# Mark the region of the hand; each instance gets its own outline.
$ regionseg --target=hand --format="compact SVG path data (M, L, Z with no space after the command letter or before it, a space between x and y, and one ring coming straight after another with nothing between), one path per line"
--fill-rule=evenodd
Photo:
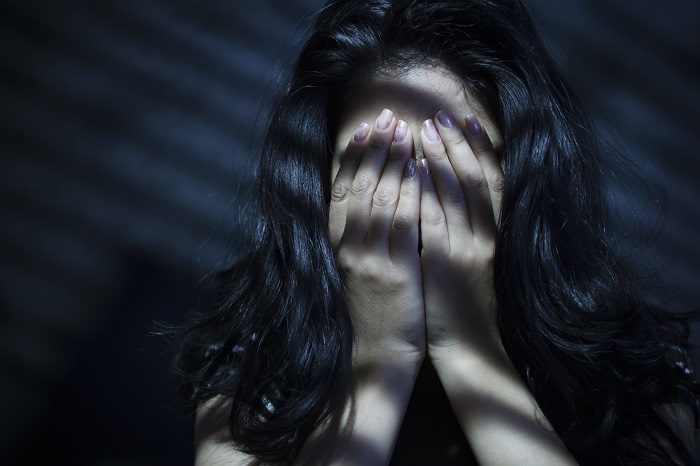
M345 281L355 332L354 349L356 364L373 364L412 363L417 372L425 353L425 327L420 260L418 252L418 240L421 187L412 154L413 137L406 123L397 120L389 110L384 110L371 130L365 123L359 126L341 159L341 164L333 184L329 216L330 238Z
M484 354L502 350L495 313L495 295L493 285L493 260L503 172L486 132L473 116L466 120L466 131L462 130L446 112L442 111L436 115L435 122L428 120L422 125L421 138L425 158L418 163L422 181L421 214L422 248L421 256L429 356L437 366L441 358L457 354Z

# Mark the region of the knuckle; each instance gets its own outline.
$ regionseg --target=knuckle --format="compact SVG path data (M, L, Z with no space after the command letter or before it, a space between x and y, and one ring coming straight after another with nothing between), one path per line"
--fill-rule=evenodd
M351 193L354 195L364 195L368 193L372 190L373 186L372 180L368 176L360 175L356 176L352 183L351 188Z
M496 174L491 177L489 181L489 186L491 190L495 192L502 193L504 188L504 179L503 175L499 174Z
M401 197L410 198L417 198L419 195L419 190L416 189L412 187L405 187L405 186L401 188L400 195Z
M347 248L341 246L336 253L336 262L338 266L342 272L347 273L351 271L354 267L355 261L355 255L350 252Z
M441 194L441 199L444 204L451 205L457 205L461 204L465 202L465 197L461 187L457 186L452 186L445 189Z
M464 172L464 177L466 181L470 187L479 189L488 187L488 181L484 175L483 171L475 169L471 169Z
M445 215L441 209L429 209L422 217L422 221L428 226L433 226L431 227L439 226L445 223Z
M364 281L370 281L377 277L377 270L372 261L362 261L355 270L357 277Z
M388 291L393 292L399 292L407 289L409 285L409 278L403 273L401 271L393 270L392 273L387 274L385 278Z
M392 225L393 229L399 232L403 233L411 231L418 221L410 215L403 213L397 213L394 218Z
M395 205L397 202L397 196L389 190L384 188L381 188L374 192L373 199L373 204L378 207L386 207Z
M346 183L342 181L337 181L332 185L331 196L331 200L334 202L343 202L348 198L349 194L349 189Z

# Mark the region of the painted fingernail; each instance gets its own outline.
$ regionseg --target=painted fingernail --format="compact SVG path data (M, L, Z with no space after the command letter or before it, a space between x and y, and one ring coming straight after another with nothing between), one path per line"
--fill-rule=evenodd
M429 168L427 163L427 159L424 157L418 161L418 165L419 165L421 171L426 174L429 174Z
M467 130L475 137L482 137L484 133L483 128L477 119L472 113L465 118Z
M393 117L393 113L388 109L384 109L381 113L376 122L376 127L380 130L384 130L388 129L391 123Z
M405 177L409 179L412 179L415 175L416 167L416 163L414 159L410 158L407 163L405 169Z
M394 134L394 142L399 143L403 143L406 139L408 131L408 126L406 122L400 119L397 123Z
M439 135L436 129L432 120L426 120L423 124L423 128L426 138L431 142L437 142L440 140Z
M356 142L360 142L364 141L367 137L369 133L369 126L368 124L363 122L358 127L355 132L353 137Z
M420 159L418 163L419 169L421 173L421 179L424 187L429 188L433 186L432 180L427 160L425 157Z
M448 129L453 127L453 120L451 116L445 111L444 110L440 110L436 115L436 119L441 126Z

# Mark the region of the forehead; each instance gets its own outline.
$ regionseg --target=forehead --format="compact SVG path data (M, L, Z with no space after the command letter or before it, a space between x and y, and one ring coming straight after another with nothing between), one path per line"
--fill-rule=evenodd
M423 121L434 117L439 110L445 110L452 114L458 122L464 126L464 118L470 114L476 115L485 127L495 146L500 146L500 137L493 123L479 103L467 91L461 80L451 72L441 67L419 67L394 75L378 76L352 90L346 97L340 108L338 132L335 136L334 152L336 156L343 151L354 131L360 123L365 122L372 125L381 111L385 108L392 110L397 118L406 121L413 132L415 148L418 154L422 153L419 134Z

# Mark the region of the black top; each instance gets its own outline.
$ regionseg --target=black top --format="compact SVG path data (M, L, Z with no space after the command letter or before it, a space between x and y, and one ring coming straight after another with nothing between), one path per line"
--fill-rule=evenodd
M478 464L472 453L440 382L436 372L431 363L427 359L419 372L395 448L390 465L405 466L438 464L445 466L457 465L461 466Z

